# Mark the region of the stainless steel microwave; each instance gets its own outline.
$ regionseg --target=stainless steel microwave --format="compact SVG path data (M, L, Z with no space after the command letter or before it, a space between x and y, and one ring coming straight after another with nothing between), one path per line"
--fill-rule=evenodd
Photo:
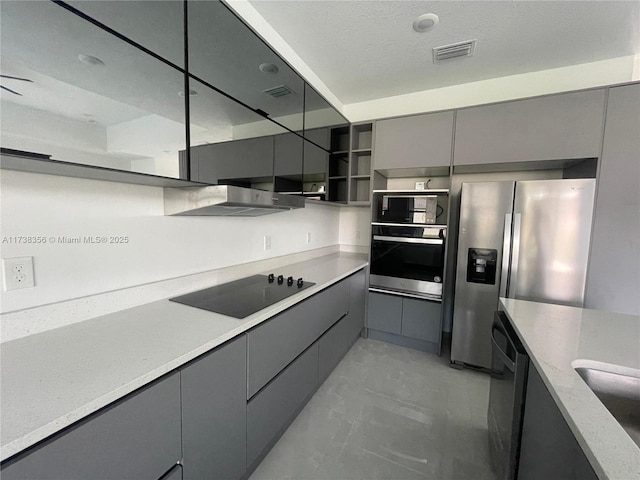
M388 193L377 195L375 219L376 222L403 224L417 224L426 225L435 224L438 213L437 195L433 195L417 194L413 195Z

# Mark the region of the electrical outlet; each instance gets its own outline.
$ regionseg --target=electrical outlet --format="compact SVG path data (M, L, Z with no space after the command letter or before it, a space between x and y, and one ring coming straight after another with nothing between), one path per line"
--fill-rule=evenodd
M269 235L265 235L264 238L264 250L271 250L271 236Z
M306 237L306 243L309 244L311 243L311 232L307 232Z
M34 287L35 283L34 280L33 257L16 257L18 258L3 259L3 268L4 290L7 291L18 289Z

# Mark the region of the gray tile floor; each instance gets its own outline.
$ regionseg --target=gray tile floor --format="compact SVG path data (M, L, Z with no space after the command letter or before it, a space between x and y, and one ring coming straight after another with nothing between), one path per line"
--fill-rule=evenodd
M249 480L294 480L313 479L326 480L377 479L400 480L426 479L449 480L493 480L488 458L486 413L489 381L488 375L470 370L456 370L449 367L448 351L441 357L373 340L360 339L321 387L253 474Z

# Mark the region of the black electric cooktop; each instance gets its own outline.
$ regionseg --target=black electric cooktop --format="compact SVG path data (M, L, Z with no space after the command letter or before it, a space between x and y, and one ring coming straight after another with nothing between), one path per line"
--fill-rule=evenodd
M241 319L280 301L300 291L316 284L305 281L301 278L295 279L291 277L286 278L282 275L269 274L269 275L256 275L212 287L169 299L172 301L190 306Z

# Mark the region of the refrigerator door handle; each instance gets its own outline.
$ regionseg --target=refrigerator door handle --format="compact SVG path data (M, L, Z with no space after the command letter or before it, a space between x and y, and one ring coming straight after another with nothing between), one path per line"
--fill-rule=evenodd
M499 297L507 297L509 274L509 262L511 247L511 231L512 215L509 213L505 214L502 253L502 262L499 292Z
M511 252L510 272L507 297L511 298L515 298L516 292L519 266L518 268L521 231L521 213L517 213L513 215L513 234Z

